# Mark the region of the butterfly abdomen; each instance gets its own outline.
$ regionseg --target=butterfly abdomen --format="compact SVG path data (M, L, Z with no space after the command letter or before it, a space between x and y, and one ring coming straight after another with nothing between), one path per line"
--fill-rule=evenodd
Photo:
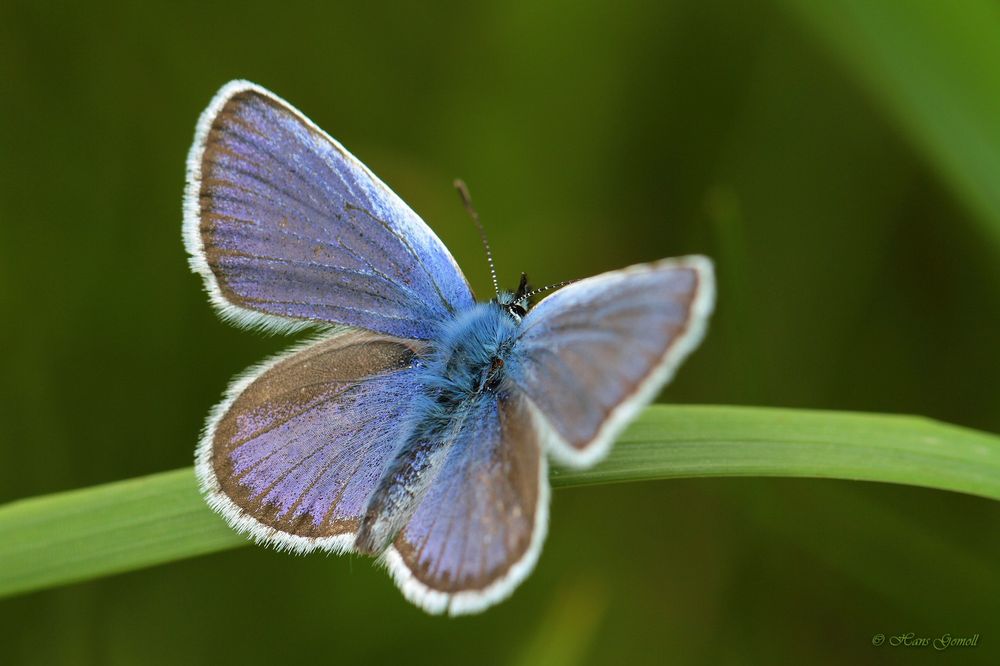
M507 389L505 382L505 360L517 335L518 323L494 302L477 305L445 326L439 341L425 358L419 384L422 388L413 398L407 421L406 434L371 497L354 546L360 552L377 554L387 547L412 514L437 474L450 449L464 429L473 425L467 422L470 414L478 413L484 401L499 402Z

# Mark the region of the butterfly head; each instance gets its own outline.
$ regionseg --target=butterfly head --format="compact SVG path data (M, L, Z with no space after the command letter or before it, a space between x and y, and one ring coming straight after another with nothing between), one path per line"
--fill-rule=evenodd
M519 284L515 292L500 291L493 300L502 309L519 324L530 308L530 298L531 290L528 284L526 274L522 272Z

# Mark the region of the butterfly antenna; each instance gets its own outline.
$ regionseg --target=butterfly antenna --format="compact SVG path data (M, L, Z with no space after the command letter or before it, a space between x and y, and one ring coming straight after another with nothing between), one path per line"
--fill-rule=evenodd
M454 179L453 184L457 191L467 212L470 216L478 229L485 250L495 292L499 295L499 288L492 253L485 230L480 220L477 212L472 203L470 194L466 185L461 179Z
M534 296L545 292L563 287L578 281L580 279L572 279L534 289L524 294L524 298L530 298Z

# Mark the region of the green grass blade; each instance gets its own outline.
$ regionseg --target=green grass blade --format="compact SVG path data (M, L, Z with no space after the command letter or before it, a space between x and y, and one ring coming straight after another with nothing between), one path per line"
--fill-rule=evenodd
M647 409L623 435L608 459L593 469L581 471L553 470L552 481L556 487L686 477L725 476L783 476L840 478L899 483L949 490L1000 500L1000 437L915 417L762 408L658 405ZM0 597L80 581L239 546L249 542L232 532L199 498L192 469L188 468L131 480L13 502L0 508Z
M932 0L882 1L866 0L778 0L823 40L922 151L956 193L975 213L995 242L1000 242L1000 125L997 121L1000 98L1000 7L989 0L963 0L957 3Z
M707 476L779 476L831 478L887 482L936 488L1000 499L1000 437L919 417L843 412L712 406L655 406L646 410L625 432L607 460L587 471L553 470L554 486Z
M0 596L94 578L239 546L246 541L214 516L200 496L192 467L108 484L13 502L0 508Z

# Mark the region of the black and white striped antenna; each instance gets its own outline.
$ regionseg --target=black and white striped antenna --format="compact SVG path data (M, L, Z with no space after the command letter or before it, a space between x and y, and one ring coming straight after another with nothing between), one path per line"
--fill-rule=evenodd
M454 179L453 184L458 192L464 206L478 229L485 250L493 284L497 296L500 292L492 253L485 230L480 220L477 212L472 203L470 194L466 185L461 179Z
M572 279L533 289L525 294L524 295L525 298L530 298L534 296L545 292L563 287L578 281L580 279Z

